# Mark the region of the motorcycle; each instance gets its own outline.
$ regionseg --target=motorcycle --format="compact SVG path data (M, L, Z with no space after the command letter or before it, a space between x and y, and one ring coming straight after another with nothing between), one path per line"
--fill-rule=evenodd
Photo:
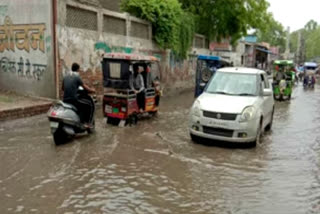
M303 85L304 89L311 88L313 89L315 84L315 78L314 76L310 76L306 75L304 79Z
M80 96L84 96L92 102L93 109L92 118L89 118L91 122L89 128L82 123L80 119L79 113L76 107L70 104L65 103L62 101L58 102L50 108L47 114L48 118L50 122L51 133L52 133L55 144L58 145L66 143L69 140L73 138L76 134L88 132L88 134L94 133L95 127L95 121L94 117L95 113L95 105L96 101L94 97L89 96L87 92L80 86L78 92Z

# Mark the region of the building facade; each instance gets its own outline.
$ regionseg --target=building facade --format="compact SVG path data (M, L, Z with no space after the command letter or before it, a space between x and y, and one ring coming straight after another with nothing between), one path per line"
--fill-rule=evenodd
M160 50L152 39L152 24L125 13L120 12L120 0L1 0L0 5L0 89L15 91L23 94L53 98L62 97L61 86L63 77L70 69L73 62L78 62L81 66L80 74L85 82L96 89L99 94L103 94L101 63L103 53L117 52L150 55L157 57L160 61L161 75L161 82L165 88L182 88L191 87L194 83L197 54L216 55L231 62L236 66L243 66L254 67L258 49L249 42L245 43L241 42L237 47L232 47L227 39L218 43L210 42L202 35L195 35L188 59L184 60L179 59L169 50ZM263 56L258 56L264 60Z
M0 4L0 88L4 89L32 95L48 97L55 97L55 91L54 54L53 27L53 5L51 0L30 0L26 1L16 0L2 0Z

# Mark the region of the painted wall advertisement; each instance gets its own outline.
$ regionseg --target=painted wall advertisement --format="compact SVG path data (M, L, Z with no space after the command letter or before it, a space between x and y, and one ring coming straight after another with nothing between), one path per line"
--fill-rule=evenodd
M52 12L50 0L2 0L0 4L0 88L26 94L40 96L51 97L55 97L55 89L52 42Z

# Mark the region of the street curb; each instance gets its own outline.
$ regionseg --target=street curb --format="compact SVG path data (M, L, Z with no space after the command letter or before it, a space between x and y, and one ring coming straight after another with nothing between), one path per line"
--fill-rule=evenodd
M42 114L48 111L51 106L52 106L52 102L48 102L48 103L41 104L24 107L20 107L6 110L0 111L0 121L3 121L15 119L28 117L37 115Z

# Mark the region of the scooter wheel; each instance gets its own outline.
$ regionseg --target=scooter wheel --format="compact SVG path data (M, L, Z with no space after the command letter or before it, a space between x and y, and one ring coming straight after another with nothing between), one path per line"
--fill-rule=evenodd
M59 129L55 132L54 131L53 137L55 144L58 145L65 144L67 142L68 138L68 136L63 130Z
M91 134L95 132L95 120L93 120L92 123L92 127L91 127L88 129L87 130L88 134Z

